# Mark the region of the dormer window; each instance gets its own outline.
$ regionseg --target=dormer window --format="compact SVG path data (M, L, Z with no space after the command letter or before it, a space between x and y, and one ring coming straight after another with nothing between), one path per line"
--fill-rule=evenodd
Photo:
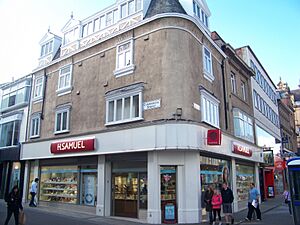
M53 50L53 40L50 41L42 45L41 50L41 57L42 57L52 52Z
M120 17L121 19L131 15L132 14L142 9L142 0L133 0L129 1L125 3L120 6Z
M195 16L198 17L198 18L208 29L208 16L205 12L199 5L196 1L193 1L193 11Z
M78 39L78 34L79 30L77 26L76 28L75 28L71 30L66 33L65 32L64 39L64 44L67 44L74 41Z

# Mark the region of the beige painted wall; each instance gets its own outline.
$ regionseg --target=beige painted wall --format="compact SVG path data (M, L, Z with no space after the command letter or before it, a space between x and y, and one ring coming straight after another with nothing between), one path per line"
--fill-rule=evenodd
M192 22L181 18L164 18L149 23L97 45L46 68L47 82L44 110L44 119L41 123L41 132L40 139L60 137L110 129L112 127L105 127L105 93L137 82L144 82L144 102L161 98L161 108L144 111L145 122L162 119L170 119L178 106L184 110L181 118L200 122L200 112L192 107L193 103L200 104L200 98L199 85L201 85L220 100L220 127L224 127L224 111L222 86L221 63L223 57ZM116 43L134 37L134 63L136 67L134 73L123 77L116 78L113 73L116 61ZM56 106L71 103L70 124L70 133L54 135L55 112ZM56 92L58 81L58 74L59 68L73 62L72 89L70 94L58 96ZM213 57L213 70L215 79L212 83L203 77L202 43L211 50ZM41 103L35 103L32 108L32 113L42 110ZM178 28L164 28L167 26L175 26ZM104 51L104 55L95 53ZM148 38L143 38L148 31ZM182 29L190 31L194 36ZM113 126L127 126L127 124ZM94 54L95 56L86 58Z

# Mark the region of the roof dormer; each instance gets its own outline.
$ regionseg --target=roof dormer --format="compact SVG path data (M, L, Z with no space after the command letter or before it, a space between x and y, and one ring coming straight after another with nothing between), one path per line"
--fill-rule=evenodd
M78 40L80 37L80 29L81 21L73 18L73 14L71 14L71 17L61 30L61 31L63 34L63 46L67 45L73 42Z
M59 50L61 44L62 38L50 32L49 28L48 31L40 41L39 43L41 47L39 62L39 66L43 66L51 62L54 58Z
M187 13L188 14L196 18L200 23L208 32L209 34L209 18L211 15L211 13L205 0L179 0L179 1Z

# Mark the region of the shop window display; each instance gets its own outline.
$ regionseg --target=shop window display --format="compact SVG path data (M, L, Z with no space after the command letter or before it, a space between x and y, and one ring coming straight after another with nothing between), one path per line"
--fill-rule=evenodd
M201 156L200 161L201 159L200 168L202 191L203 192L207 189L209 185L211 185L215 188L217 188L221 190L223 182L227 182L230 187L230 172L229 161Z
M63 166L59 167L41 167L41 183L40 196L40 200L45 201L59 202L66 203L71 203L76 204L78 197L77 190L78 192L78 167L74 166Z
M249 184L254 182L254 167L252 166L248 166L244 165L236 164L236 176L238 201L244 201L248 199L248 195L250 186L251 185Z

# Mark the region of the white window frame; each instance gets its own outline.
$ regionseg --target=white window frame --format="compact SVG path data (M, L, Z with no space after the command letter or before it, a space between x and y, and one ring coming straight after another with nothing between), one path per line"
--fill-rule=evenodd
M247 96L246 91L246 83L243 81L241 81L241 90L242 98L245 102L247 98L246 94Z
M37 113L33 114L31 118L30 129L30 138L36 138L40 137L40 125L41 121L40 116L41 118L41 113ZM32 130L34 125L36 129L36 131L35 129L33 134Z
M236 76L232 71L230 75L231 85L231 92L235 94L237 93L236 82Z
M44 76L37 76L35 79L34 83L33 100L33 101L37 101L42 99L43 95L44 81ZM40 81L39 83L37 82ZM38 93L39 92L41 93Z
M65 133L70 131L70 112L71 106L69 105L65 105L67 106L62 106L56 109L55 116L55 121L54 134L58 134ZM66 129L64 130L62 130L63 122L62 116L66 111L67 113ZM57 130L57 122L58 114L61 114L60 128L61 129Z
M203 89L201 89L200 91L201 99L200 97L201 113L201 121L209 124L217 128L220 128L220 122L219 107L220 101L216 98L210 94L210 93Z
M72 64L67 64L69 65L66 65L60 68L59 70L58 83L56 92L58 95L59 96L71 93L72 85L72 78L73 68ZM60 80L67 76L69 73L70 77L70 81L68 86L60 87L59 88L60 82ZM70 72L62 74L62 70L68 67L69 67L70 67Z
M205 46L203 44L202 54L203 52L203 67L204 77L210 81L211 82L215 79L213 73L212 55L211 51ZM208 51L209 55L209 56L206 55L205 50ZM210 69L210 71L207 67L206 64L208 64L208 65Z
M241 110L237 108L233 108L233 121L235 124L235 119L238 119L239 123L240 121L243 123L243 127L238 128L241 130L243 129L244 136L241 135L236 133L237 132L234 125L234 134L235 136L251 142L254 143L254 132L253 119L247 114ZM246 134L247 128L249 128L249 127L253 128L251 130L250 136L249 138ZM240 115L241 113L242 117L234 115L236 114Z
M41 52L40 57L44 57L49 54L53 52L53 49L54 41L52 40L49 41L44 43L41 47Z
M116 65L115 69L114 74L116 77L119 77L127 75L132 74L135 68L135 66L133 62L134 58L134 43L133 39L129 39L131 40L128 40L118 44L116 47ZM129 51L130 51L130 64L119 68L119 56L122 54L127 54L125 53ZM123 51L119 52L119 47L123 45L130 43L130 49L128 50ZM125 56L124 59L125 61Z
M118 124L132 122L136 121L143 120L143 86L137 86L139 87L134 87L131 91L129 86L128 90L129 88L128 92L125 87L121 89L117 92L112 94L108 94L106 97L106 121L105 126L113 125ZM137 117L133 117L133 97L138 95L139 97L139 110L138 115ZM130 118L124 119L125 98L130 98ZM117 102L118 100L122 100L122 105L121 120L117 120ZM113 115L113 121L109 121L109 103L113 101L113 110L114 108Z

